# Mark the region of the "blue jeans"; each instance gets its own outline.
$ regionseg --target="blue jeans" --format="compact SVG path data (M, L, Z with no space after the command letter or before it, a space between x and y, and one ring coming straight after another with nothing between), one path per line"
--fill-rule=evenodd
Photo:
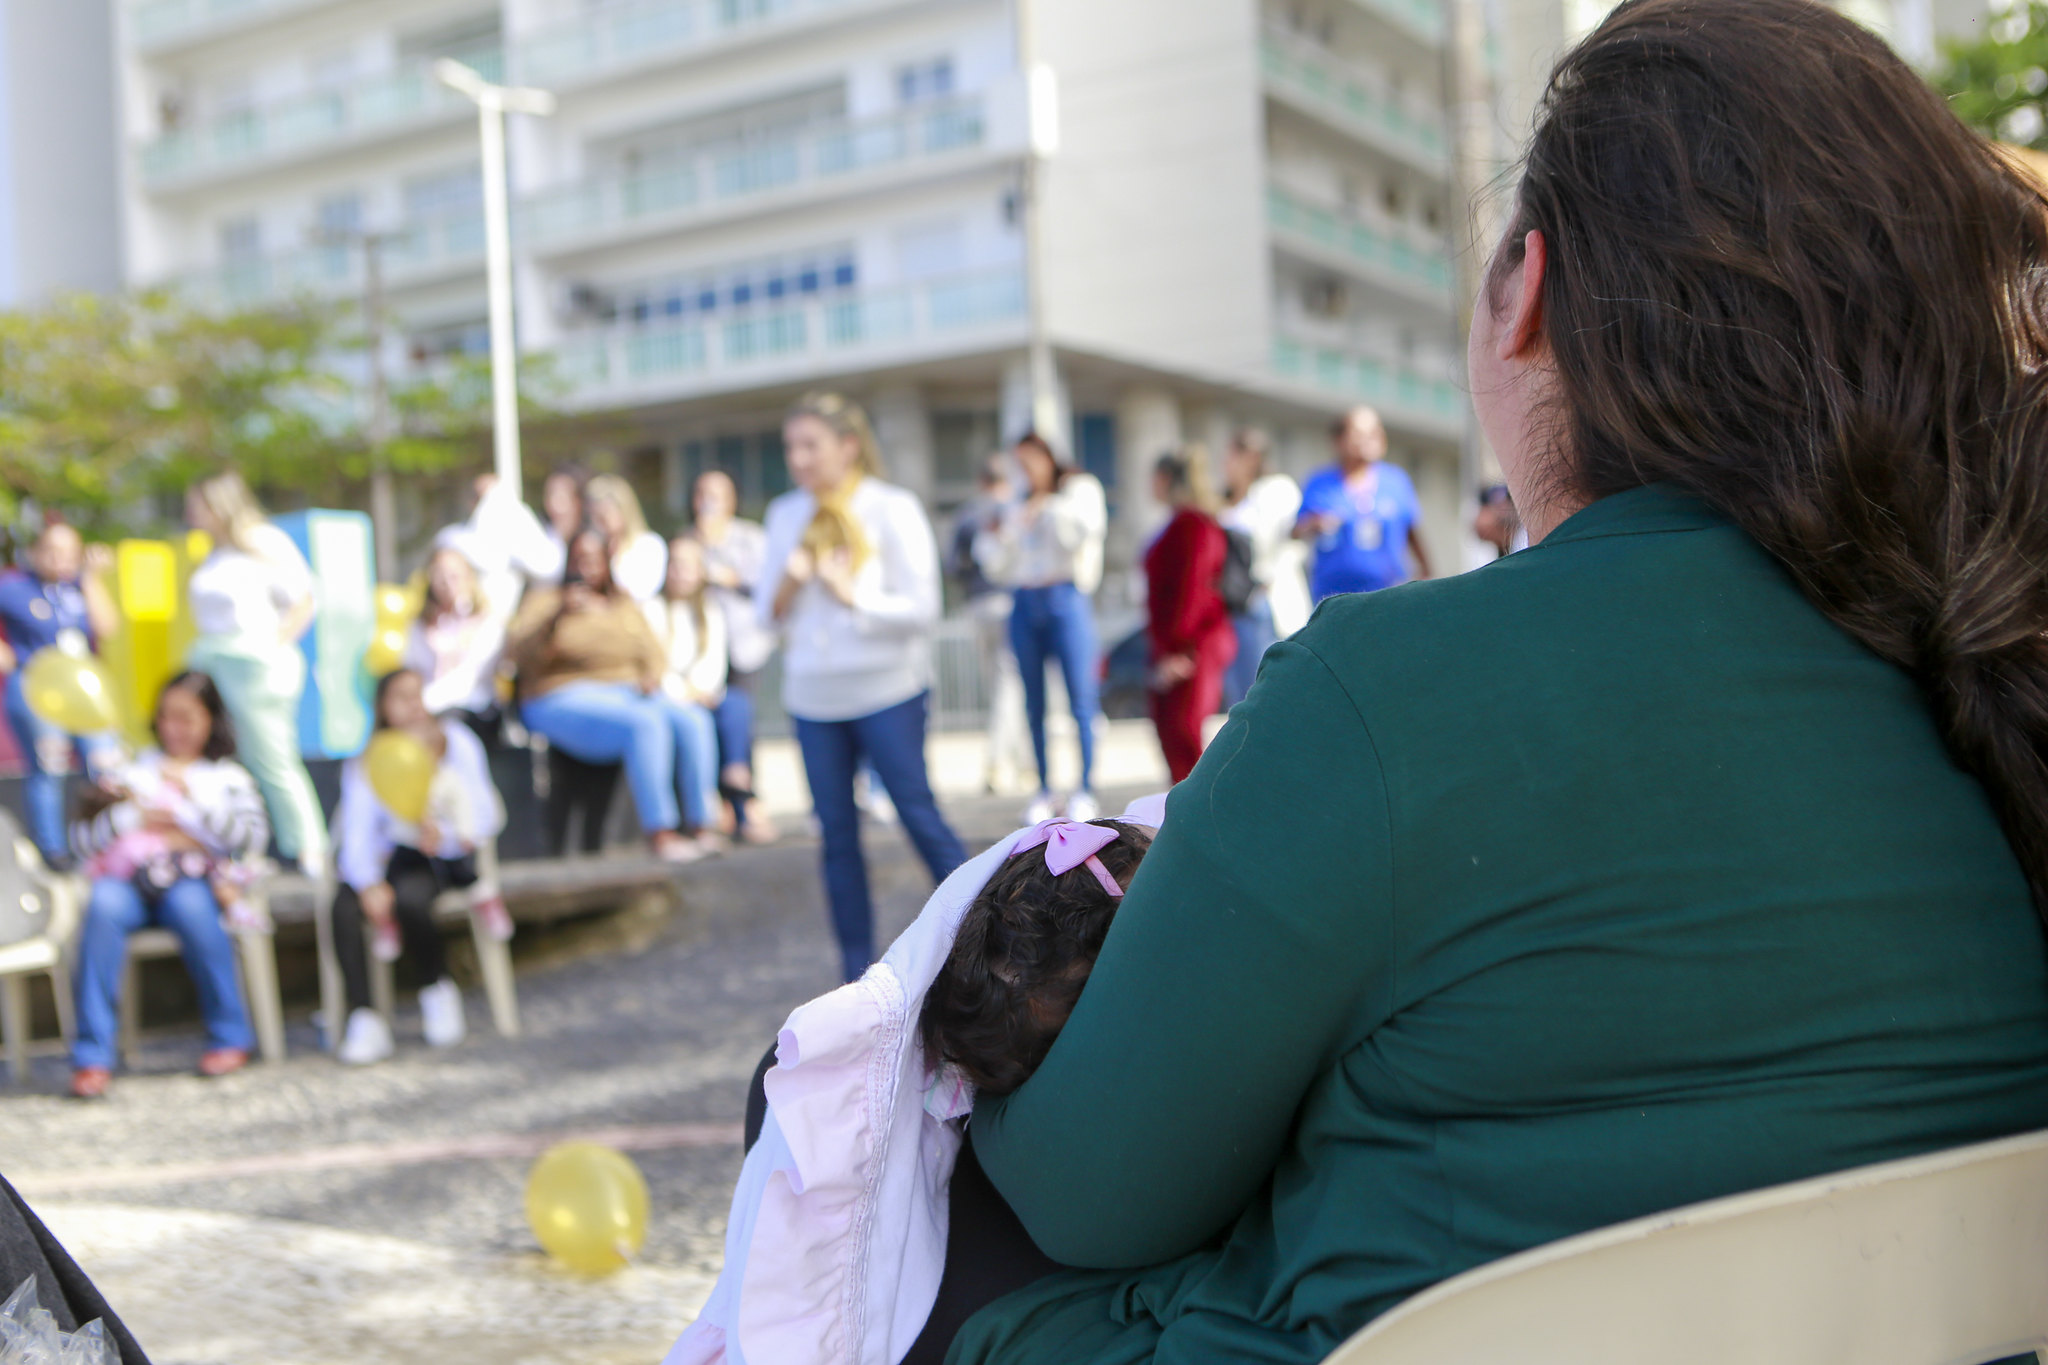
M1253 684L1262 655L1277 639L1270 601L1263 590L1255 595L1245 611L1232 619L1239 648L1223 679L1223 706L1226 711L1244 699Z
M712 712L703 706L664 695L660 699L667 710L677 741L675 770L681 797L682 819L691 829L700 830L712 827L718 806L718 739Z
M207 882L193 879L178 880L151 904L127 879L104 878L94 881L78 942L75 975L77 1033L72 1052L73 1067L112 1068L117 1051L119 994L129 935L151 925L169 929L178 937L187 968L195 983L210 1048L254 1049L254 1038L237 982L234 942L220 920L220 908Z
M713 713L717 731L719 766L745 765L751 768L755 720L754 675L745 675L744 682L738 674L729 678L723 699Z
M626 684L576 682L522 703L521 712L524 725L573 757L589 764L623 763L644 833L678 829L680 821L675 784L681 738L664 700Z
M1089 601L1071 582L1044 587L1015 589L1010 620L1010 639L1022 680L1026 712L1041 789L1049 787L1046 730L1046 664L1054 658L1059 662L1079 735L1082 790L1091 788L1095 738L1094 724L1099 707L1099 650L1095 623Z
M5 679L4 708L7 722L23 752L26 765L23 787L30 836L47 861L61 859L68 851L64 803L64 771L58 761L65 746L72 749L89 772L117 758L119 741L112 733L76 738L36 716L27 705L19 668Z
M930 693L926 692L883 711L845 721L794 720L823 841L822 870L832 923L842 955L843 979L853 981L875 960L873 909L853 790L855 772L865 756L896 806L902 825L935 881L941 881L966 859L964 847L938 810L925 769L925 737Z

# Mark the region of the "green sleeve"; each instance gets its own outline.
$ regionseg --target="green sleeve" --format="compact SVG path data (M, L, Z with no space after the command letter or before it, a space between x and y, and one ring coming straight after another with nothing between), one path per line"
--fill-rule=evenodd
M1165 825L1125 897L1082 998L1039 1072L1013 1095L976 1106L972 1134L979 1160L1043 1251L1068 1266L1109 1268L1155 1264L1197 1249L1233 1221L1271 1173L1305 1093L1342 1047L1384 1016L1391 993L1393 927L1387 805L1378 756L1351 700L1319 657L1291 642L1269 650L1250 696L1233 713L1191 776L1172 792Z

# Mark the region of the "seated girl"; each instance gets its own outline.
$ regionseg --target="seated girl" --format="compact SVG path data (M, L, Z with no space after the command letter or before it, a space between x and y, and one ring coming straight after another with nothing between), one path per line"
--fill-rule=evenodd
M498 670L504 652L505 618L483 595L476 567L461 549L445 545L436 548L427 563L426 592L420 615L409 630L402 666L420 675L425 709L434 716L459 720L469 726L489 749L498 743L503 716L498 693Z
M679 754L688 744L659 692L669 662L640 605L614 583L606 540L600 532L586 528L569 545L567 576L561 588L530 592L508 631L507 653L516 661L521 720L528 730L585 764L621 763L653 854L669 862L688 863L705 856L702 842L683 833L675 783Z
M164 684L151 724L157 744L88 787L71 839L92 887L76 955L77 1018L71 1090L83 1099L106 1093L117 1048L118 1001L129 934L150 926L164 927L176 934L196 987L209 1042L198 1067L205 1076L225 1075L246 1065L254 1037L237 982L234 947L222 914L247 915L244 890L269 867L265 855L272 831L254 778L235 761L235 734L220 693L208 675L185 671Z
M389 1025L371 1005L365 938L379 960L397 961L402 944L423 983L419 996L424 1037L431 1046L448 1047L462 1040L466 1031L461 992L447 972L445 946L432 907L444 889L477 887L478 913L495 932L509 936L510 923L495 889L478 886L477 849L502 831L505 811L491 780L483 745L467 726L452 718L437 720L425 709L420 675L401 668L379 680L374 701L376 727L413 733L439 760L423 818L416 824L400 818L376 795L359 757L343 766L341 800L336 812L338 885L332 913L333 944L342 971L348 1015L336 1057L347 1065L363 1065L387 1059L394 1049Z
M1008 1094L1041 1064L1081 994L1122 896L1149 846L1164 800L1152 797L1113 821L1050 820L1017 832L958 869L934 894L924 911L865 977L796 1010L785 1026L749 1111L762 1114L732 1205L723 1275L698 1320L681 1337L664 1365L718 1365L745 1360L801 1365L853 1359L902 1360L918 1340L937 1299L945 1252L948 1189L975 1094Z

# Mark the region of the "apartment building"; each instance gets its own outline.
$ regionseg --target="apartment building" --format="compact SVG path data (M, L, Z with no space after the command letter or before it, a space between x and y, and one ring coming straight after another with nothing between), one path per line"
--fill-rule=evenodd
M308 290L346 298L362 288L363 254L350 237L374 232L402 360L419 366L485 345L481 194L473 108L429 74L440 56L558 96L554 117L514 119L510 135L520 347L551 355L571 412L602 416L608 455L638 477L656 516L680 517L696 470L728 467L754 504L784 487L777 416L792 395L819 384L848 389L871 406L895 476L942 509L967 493L978 459L1030 420L1028 281L1035 264L1067 438L1111 489L1119 546L1127 555L1150 525L1148 464L1183 438L1220 443L1236 422L1268 425L1296 471L1325 459L1324 425L1346 404L1375 403L1423 494L1429 536L1454 560L1467 496L1459 470L1469 417L1459 355L1446 18L1440 0L122 0L117 29L126 276L245 305ZM1041 167L1039 253L1027 251L1025 198L1035 89L1040 130L1057 125L1058 148ZM1052 69L1056 113L1025 61Z

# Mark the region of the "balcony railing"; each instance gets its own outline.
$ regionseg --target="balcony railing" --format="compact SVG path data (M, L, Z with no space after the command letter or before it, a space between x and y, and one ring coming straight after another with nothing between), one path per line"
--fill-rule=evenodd
M1385 220L1375 220L1319 204L1276 185L1268 189L1268 221L1281 236L1296 238L1362 266L1368 275L1390 281L1414 296L1448 305L1452 298L1453 272L1448 254L1440 247L1418 240L1422 235Z
M304 295L349 295L364 289L365 259L361 246L336 244L230 263L180 280L177 287L195 302L218 307L254 308ZM470 213L417 221L384 240L379 250L385 285L400 288L422 279L480 264L484 254L484 226L480 214Z
M877 120L798 130L679 158L629 177L592 181L532 198L522 208L521 226L530 245L543 249L609 236L636 226L705 216L758 196L810 185L828 185L860 172L872 171L981 146L987 139L987 123L978 100L903 111Z
M130 9L130 28L137 46L154 48L214 29L225 29L240 20L258 18L324 3L329 0L143 0Z
M1360 7L1406 29L1414 36L1432 44L1443 42L1445 30L1443 9L1438 0L1356 0Z
M1421 101L1395 94L1384 80L1282 30L1273 27L1262 38L1262 63L1268 82L1291 99L1315 111L1320 117L1430 172L1440 174L1447 168L1445 124L1440 112Z
M142 169L147 180L161 183L235 169L274 157L443 118L474 108L464 97L441 85L423 63L212 120L199 128L164 135L142 150ZM460 55L459 59L495 81L503 76L503 54L489 50Z
M606 407L841 370L974 344L998 337L1007 343L1026 312L1023 272L1005 268L890 288L822 294L674 324L610 327L573 337L557 351L557 370L581 407Z
M1311 338L1283 334L1275 339L1271 364L1279 377L1353 401L1371 403L1390 419L1449 436L1464 428L1468 403L1458 384L1397 360Z
M519 43L517 67L520 79L548 86L572 83L610 71L668 57L760 29L798 23L813 16L848 9L858 0L644 0L636 4L601 10L577 20L540 31Z

